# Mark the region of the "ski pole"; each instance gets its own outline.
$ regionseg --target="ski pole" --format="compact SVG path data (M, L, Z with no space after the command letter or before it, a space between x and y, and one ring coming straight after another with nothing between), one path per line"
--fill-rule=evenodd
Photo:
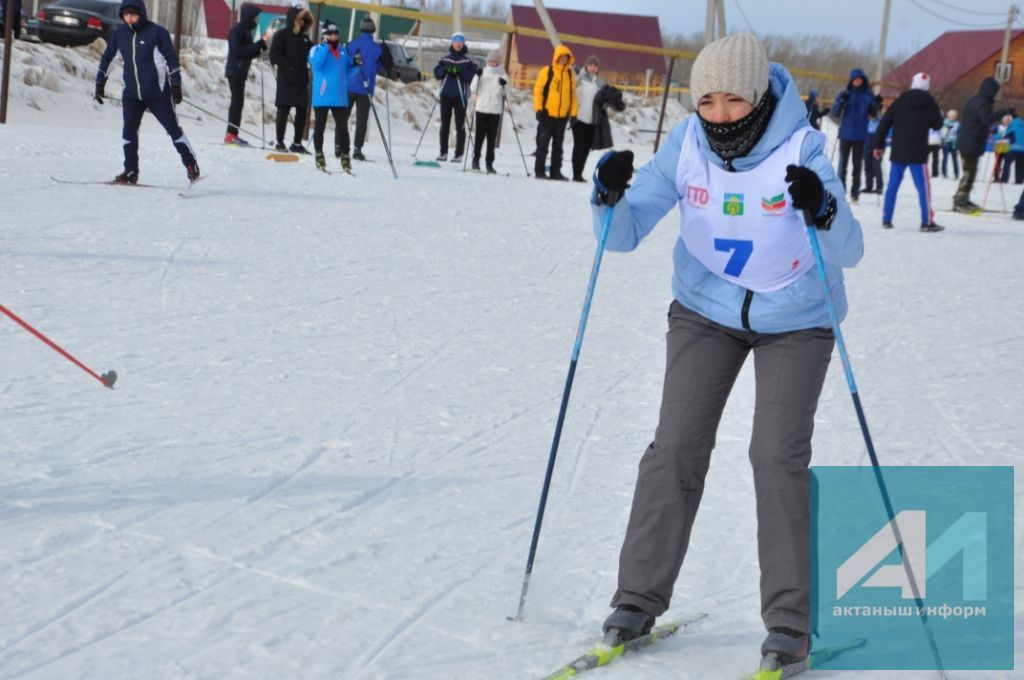
M266 150L265 122L265 87L264 83L265 65L263 62L263 58L261 55L260 60L260 71L261 93L261 137L262 149Z
M465 172L467 167L468 158L470 154L470 149L472 149L475 156L475 147L472 140L473 140L476 107L474 107L474 114L473 118L469 119L468 103L469 99L468 95L464 101L464 107L466 110L466 115L468 120L469 132L469 140L463 162L463 172ZM480 79L483 73L478 73L476 77L477 79L477 97L479 93Z
M105 387L112 389L117 377L116 373L112 370L102 375L97 374L58 345L19 317L4 306L0 304L0 310L18 324L63 356L97 380L101 382Z
M227 119L217 115L195 104L187 98L183 98L183 102L189 105L203 113L217 120L228 124L232 124ZM255 137L260 136L251 131L247 130L239 125L238 129L255 138Z
M392 171L395 180L399 179L395 165L393 161L390 146L385 138L383 128L374 104L373 95L369 87L369 83L364 74L363 84L367 92L367 96L370 106L370 108L377 125Z
M386 110L387 130L388 146L392 148L393 144L391 132L390 117L389 87L387 85L387 78L385 78L385 90Z
M897 545L904 546L902 536L895 518L895 514L874 447L858 392L835 307L831 295L829 283L815 225L810 211L805 209L803 215L812 252L814 257L819 278L822 284L826 305L846 379L877 483ZM927 615L917 581L908 560L902 559L903 564L936 666L941 678L946 679L946 675L936 641L927 619Z
M524 166L524 170L527 177L530 177L530 173L527 166L523 149L521 145L517 129L512 112L511 107L508 103L508 100L503 91L502 95L511 123Z
M527 563L517 613L513 620L520 621L522 617L534 562L544 513L569 398L581 348L603 254L607 242L614 206L619 198L616 192L608 192L608 206L598 241L582 311L563 392L547 466Z
M424 138L430 122L440 100L441 92L443 92L443 88L446 81L447 81L448 76L447 73L439 89L437 96L435 97L433 105L429 114L418 142L413 154L413 158L416 158L419 149Z
M457 85L460 96L460 100L464 113L464 118L462 128L464 134L468 126L468 140L464 139L466 145L463 150L464 158L464 166L463 170L465 170L465 155L468 155L468 149L472 144L472 136L473 132L471 123L467 123L469 114L468 112L467 99L462 88L462 81L461 83L457 77Z

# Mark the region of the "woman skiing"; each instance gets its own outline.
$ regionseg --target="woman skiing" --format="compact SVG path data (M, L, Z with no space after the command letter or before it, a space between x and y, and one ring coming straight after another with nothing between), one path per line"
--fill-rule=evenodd
M631 188L632 152L609 152L599 161L592 200L596 233L602 230L607 211L612 210L607 247L615 251L632 251L674 206L680 207L680 232L674 248L673 300L668 313L667 360L660 417L655 437L641 459L628 527L620 555L618 584L604 628L624 640L643 635L669 606L673 588L688 546L723 408L747 355L753 352L756 390L749 458L754 472L761 577L761 616L768 633L761 650L784 664L805 660L809 652L810 610L810 464L813 418L835 342L802 215L809 212L818 231L836 312L842 319L847 309L841 268L855 266L863 254L862 229L848 207L842 186L824 153L825 136L810 127L795 81L781 64L769 63L765 49L753 34L736 34L711 43L700 52L692 67L691 94L697 113L678 125L651 162L640 169Z

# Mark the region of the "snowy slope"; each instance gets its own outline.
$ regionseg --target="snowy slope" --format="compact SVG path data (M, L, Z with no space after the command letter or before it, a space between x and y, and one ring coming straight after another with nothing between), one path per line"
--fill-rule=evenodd
M527 180L508 129L496 164L508 179L410 165L419 133L403 114L425 117L431 100L411 87L389 93L399 181L394 181L372 129L367 152L375 162L355 165L356 178L267 162L259 150L224 148L220 122L182 119L208 177L184 200L177 190L59 185L49 178L106 179L120 170L119 110L89 104L91 61L76 49L78 75L55 72L52 49L30 47L60 87L16 91L11 124L0 130L0 288L2 302L98 371L118 370L118 387L110 392L8 320L0 320L0 613L0 678L524 678L548 673L593 641L606 614L639 457L653 432L659 401L675 212L635 254L606 256L570 404L524 622L512 624L557 408L594 248L585 186ZM883 231L873 196L855 208L865 227L867 257L848 277L851 311L844 328L876 447L884 463L1016 465L1024 436L1019 253L1024 232L1004 214L975 218L940 213L941 235L917 232L916 195L906 180L892 231ZM740 377L723 420L701 513L670 613L711 612L697 628L627 662L593 673L593 678L733 678L752 668L760 641L752 484L746 452L754 397L750 367ZM814 446L817 464L866 464L866 453L836 356L819 408ZM141 136L143 181L180 188L185 175L164 133L149 119ZM214 58L186 80L186 94L217 113L227 109ZM619 126L620 139L648 159L650 137ZM1024 666L1024 600L1017 598L1017 666ZM939 206L948 205L955 183L939 179L933 185ZM421 158L436 154L436 122L425 138ZM520 104L523 142L532 148L532 123ZM1012 674L953 673L954 678L1003 678ZM892 678L931 678L933 673L891 673ZM633 126L653 127L650 109ZM1002 207L998 185L988 204Z

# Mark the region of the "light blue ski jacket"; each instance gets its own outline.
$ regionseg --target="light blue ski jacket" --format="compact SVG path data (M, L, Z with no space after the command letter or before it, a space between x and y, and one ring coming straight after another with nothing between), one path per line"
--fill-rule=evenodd
M743 312L745 306L750 330L765 333L778 333L807 328L831 326L822 286L815 267L783 289L766 293L755 293L713 274L687 250L682 239L677 237L674 249L673 297L683 305L718 323L732 328L744 329ZM613 210L607 245L608 251L631 252L674 207L685 208L676 186L676 174L687 125L693 124L700 149L707 158L721 168L725 163L711 150L696 115L691 115L676 127L652 160L637 171L631 186ZM840 320L845 317L847 306L842 268L856 266L863 254L863 238L860 224L853 216L846 200L843 186L836 176L825 152L823 138L815 133L806 137L801 150L801 164L813 170L836 200L837 212L830 229L817 231L833 300ZM770 80L772 91L778 99L776 109L761 139L747 155L732 161L736 171L747 171L754 168L801 127L808 126L806 108L790 75L781 64L770 63ZM594 234L599 238L608 207L597 203L596 192L591 198ZM665 227L679 231L679 216L674 216Z

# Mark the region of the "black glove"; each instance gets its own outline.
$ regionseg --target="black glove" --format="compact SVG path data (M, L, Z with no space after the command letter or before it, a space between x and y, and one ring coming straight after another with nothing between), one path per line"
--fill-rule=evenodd
M791 183L788 191L792 198L791 202L794 209L801 211L808 211L813 218L818 214L825 200L825 189L819 177L811 170L805 167L791 164L787 166L785 181Z
M476 73L478 76L483 74L484 70L482 66L477 65L476 68Z
M352 58L353 63L359 66L362 66L363 62L362 55L358 53L356 53Z
M536 112L535 117L538 122L544 122L548 117L547 111L543 109Z
M502 78L498 78L499 86L504 87L508 84L506 79Z
M574 116L570 116L569 121L569 126L570 128L575 126L577 122L577 118Z
M266 42L264 39L260 39L256 44L261 52L266 51L268 47Z
M594 175L594 181L599 202L613 207L628 187L634 169L633 165L634 155L632 151L618 151L610 150L599 159Z
M181 103L183 99L181 84L171 84L171 94L172 102L176 105Z
M95 91L94 100L98 103L102 105L103 103L106 79L101 80L97 81Z
M460 70L459 66L451 64L446 67L446 72L450 75L457 75Z

